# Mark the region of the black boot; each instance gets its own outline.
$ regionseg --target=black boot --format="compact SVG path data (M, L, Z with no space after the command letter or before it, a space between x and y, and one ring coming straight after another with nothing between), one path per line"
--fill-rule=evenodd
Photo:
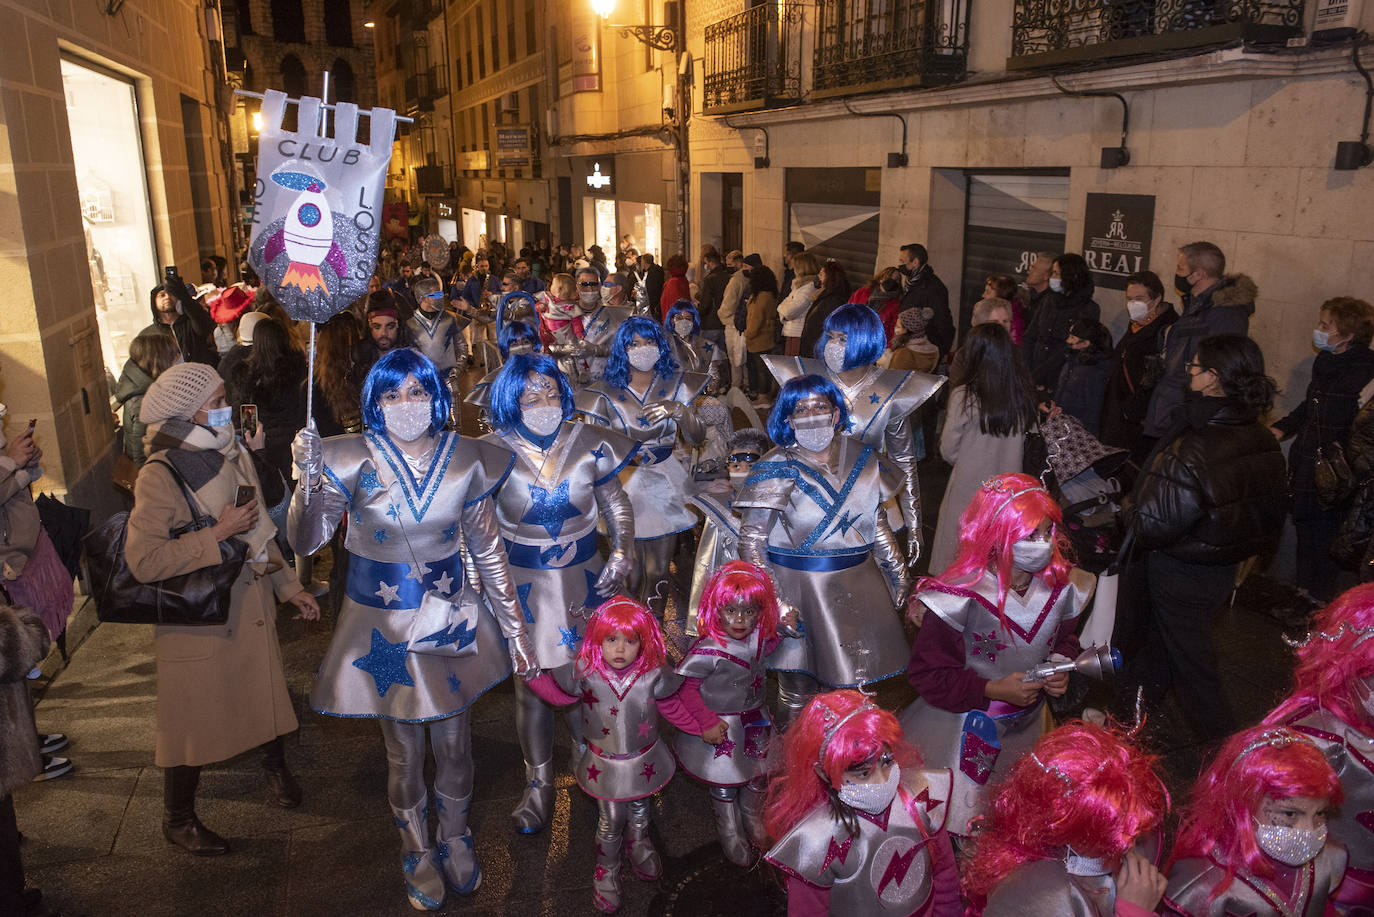
M264 767L268 784L277 805L283 808L295 808L301 804L303 796L302 789L286 764L283 738L279 736L261 746Z
M195 794L198 786L201 768L197 766L178 766L164 769L164 803L163 834L168 841L198 856L217 856L229 853L229 845L225 840L201 824L194 811Z

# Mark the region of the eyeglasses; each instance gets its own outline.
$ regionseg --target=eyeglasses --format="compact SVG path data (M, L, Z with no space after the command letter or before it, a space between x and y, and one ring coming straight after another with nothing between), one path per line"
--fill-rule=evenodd
M443 299L445 295L442 290L428 294L424 294L421 298L438 300L439 299Z

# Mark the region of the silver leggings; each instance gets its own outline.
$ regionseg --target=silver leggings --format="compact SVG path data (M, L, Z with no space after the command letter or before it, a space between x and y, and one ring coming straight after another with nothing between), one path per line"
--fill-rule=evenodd
M388 799L392 807L400 809L412 808L426 796L427 789L424 776L426 728L436 761L435 790L450 798L461 799L471 795L473 780L472 750L469 718L466 712L428 723L403 723L381 718L380 723L388 760Z
M778 699L779 709L775 718L780 729L785 729L798 717L810 698L820 692L821 686L816 679L806 673L778 671L777 675L778 681Z
M517 735L526 765L539 766L552 760L553 751L554 709L530 688L523 679L517 677L514 681L516 702L515 713ZM566 720L575 742L580 744L582 740L582 725L579 707L573 706L566 714Z
M610 844L618 843L623 836L627 826L634 828L642 833L647 831L651 819L650 798L630 801L597 800L599 816L596 835L598 840ZM608 845L603 849L610 850Z

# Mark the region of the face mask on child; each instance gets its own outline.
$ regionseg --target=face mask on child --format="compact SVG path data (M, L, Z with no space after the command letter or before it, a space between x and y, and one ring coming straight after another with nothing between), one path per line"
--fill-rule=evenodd
M839 799L848 806L875 815L882 813L888 808L896 794L900 779L900 766L894 763L890 769L888 779L882 783L844 783L837 792Z

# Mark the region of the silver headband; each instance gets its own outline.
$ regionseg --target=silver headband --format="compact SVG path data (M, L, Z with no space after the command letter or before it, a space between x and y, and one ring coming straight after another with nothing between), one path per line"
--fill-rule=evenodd
M1041 760L1035 752L1031 752L1028 757L1039 767L1041 771L1063 782L1066 787L1066 796L1073 796L1085 785L1104 769L1110 761L1105 757L1094 770L1080 781L1076 782L1065 772L1053 763L1047 764Z
M1307 744L1315 749L1317 745L1306 737L1286 728L1272 728L1264 730L1258 737L1243 748L1231 762L1228 768L1228 775L1246 755L1265 747L1281 748L1296 744Z
M828 746L835 735L849 720L866 711L880 709L874 704L866 700L859 707L840 717L827 727L818 754L817 767L823 769L823 761ZM828 717L836 717L835 712L828 707L823 707Z
M1305 648L1315 638L1330 642L1338 641L1345 633L1357 634L1358 638L1351 647L1357 646L1374 635L1374 626L1355 626L1342 621L1333 633L1314 631L1308 632L1306 636L1299 640L1295 640L1285 636L1280 637L1286 644L1294 648Z
M1028 487L1012 492L1010 487L1004 486L1000 483L994 483L992 478L983 482L981 488L991 493L1006 493L1011 490L1010 495L996 508L989 521L996 519L999 514L1017 498L1026 494L1038 492L1048 494L1047 488L1038 485Z

